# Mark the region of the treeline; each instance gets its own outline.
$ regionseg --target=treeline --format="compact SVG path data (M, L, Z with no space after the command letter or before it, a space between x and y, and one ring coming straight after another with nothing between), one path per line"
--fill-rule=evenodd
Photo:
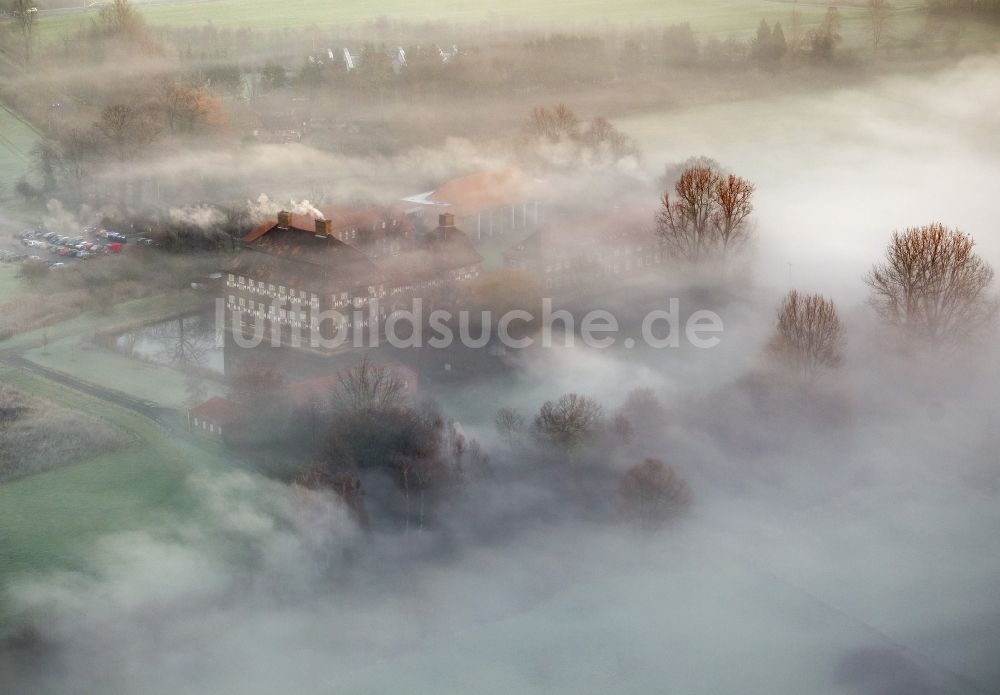
M927 0L927 7L932 13L947 14L969 14L987 17L994 19L1000 19L1000 0Z

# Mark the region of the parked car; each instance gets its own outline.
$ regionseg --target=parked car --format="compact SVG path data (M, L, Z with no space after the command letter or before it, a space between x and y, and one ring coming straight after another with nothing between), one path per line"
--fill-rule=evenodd
M65 263L61 262L57 262L49 266L49 270L57 270L65 267Z

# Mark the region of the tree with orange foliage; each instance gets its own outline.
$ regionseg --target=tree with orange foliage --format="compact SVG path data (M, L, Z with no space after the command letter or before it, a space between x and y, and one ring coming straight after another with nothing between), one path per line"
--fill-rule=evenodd
M691 505L693 497L688 485L674 469L657 459L648 458L628 469L622 478L619 487L619 495L622 509L625 515L645 527L656 527L685 513Z
M203 127L219 123L223 120L219 103L205 87L188 85L172 80L167 80L161 84L157 101L169 131L188 133L193 132Z
M975 242L969 234L935 223L894 233L888 246L885 261L875 265L864 279L871 289L871 303L881 318L934 351L955 348L977 335L993 323L997 312L997 300L987 293L994 276L993 268L974 251Z
M818 294L802 295L792 289L784 299L779 310L774 333L768 345L769 356L778 364L791 370L804 381L813 381L822 370L838 367L843 360L844 330L833 302Z

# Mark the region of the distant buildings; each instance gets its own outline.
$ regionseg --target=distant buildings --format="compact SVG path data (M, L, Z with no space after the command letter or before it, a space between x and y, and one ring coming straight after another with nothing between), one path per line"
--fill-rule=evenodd
M436 227L428 230L394 207L353 210L329 206L305 215L283 212L252 230L243 240L243 249L225 266L226 306L233 330L261 335L270 342L294 346L293 336L304 336L315 327L328 339L339 330L355 331L373 329L371 322L381 322L393 309L407 307L414 296L430 295L435 288L474 279L481 271L482 259L467 236L456 227L453 215L442 212ZM336 311L347 322L342 327L321 320L323 312Z
M402 202L407 212L417 218L430 219L443 212L454 215L457 225L478 241L515 232L529 231L538 228L543 218L546 189L544 182L534 179L517 169L506 168L474 173L448 181L434 190L405 198Z
M503 253L505 267L525 270L536 276L547 290L568 290L592 287L603 278L626 277L663 262L663 253L655 236L650 229L651 219L650 211L644 207L634 207L627 210L560 220L544 227Z

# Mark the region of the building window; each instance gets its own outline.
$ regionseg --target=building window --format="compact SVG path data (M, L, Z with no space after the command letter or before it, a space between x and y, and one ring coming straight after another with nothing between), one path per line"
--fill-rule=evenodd
M235 283L235 275L233 274L228 274L228 283L231 284Z
M247 279L243 276L239 276L238 279L238 284L241 285L245 285Z
M286 294L286 288L283 286L279 286L278 291L280 296L285 296Z

